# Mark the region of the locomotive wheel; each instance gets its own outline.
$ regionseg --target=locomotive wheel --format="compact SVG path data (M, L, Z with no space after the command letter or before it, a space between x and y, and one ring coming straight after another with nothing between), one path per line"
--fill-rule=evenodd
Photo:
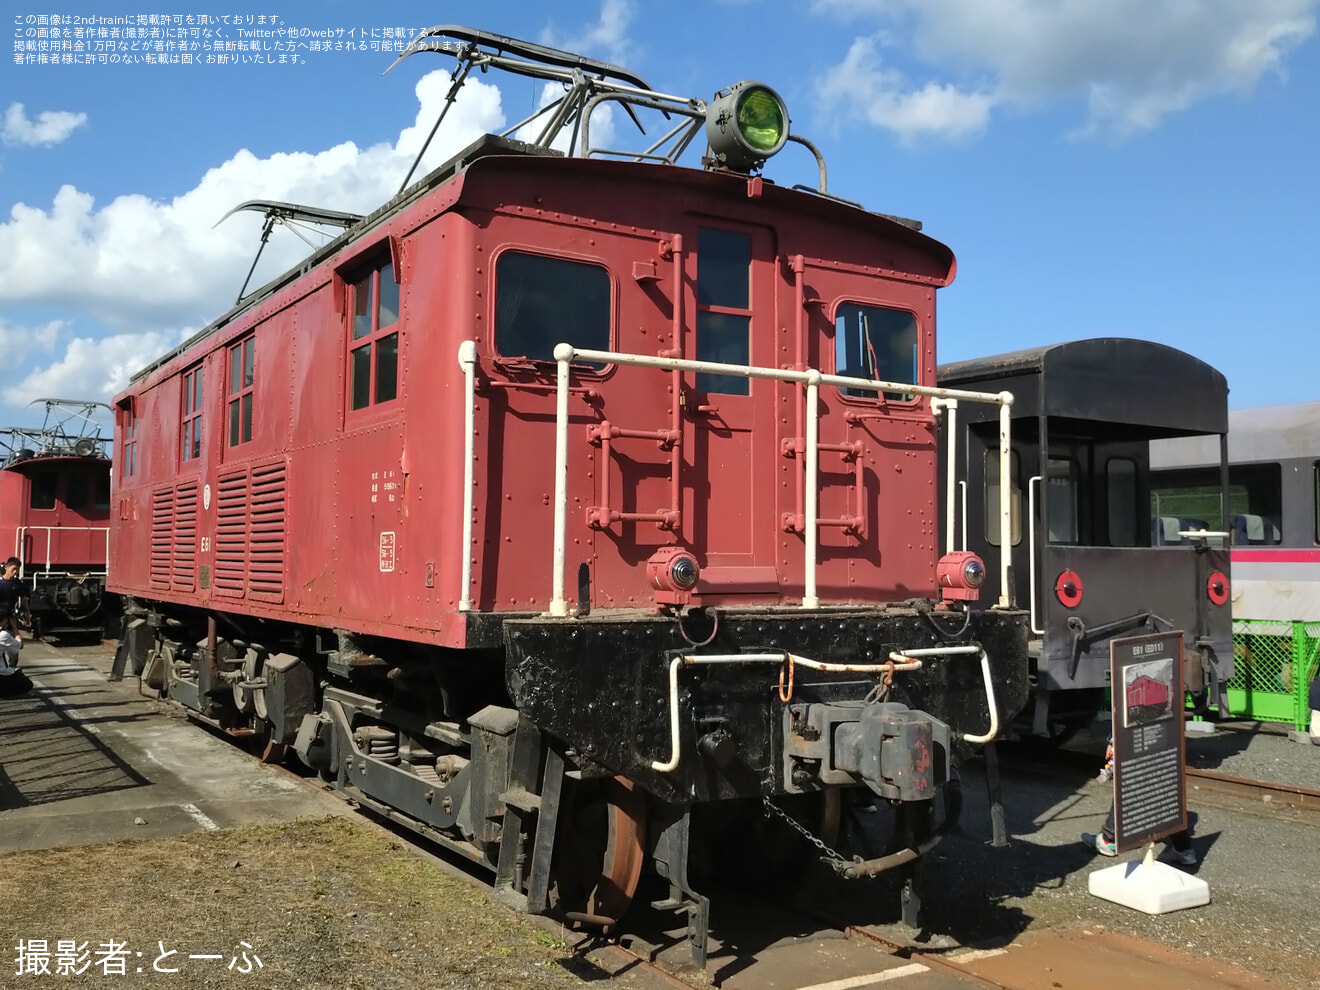
M559 842L554 859L552 901L571 920L600 926L606 931L625 914L637 889L645 853L645 796L622 776L606 780L576 783L566 795L558 832Z
M283 764L289 747L274 740L269 723L254 719L253 734L249 737L248 748L251 753L259 758L261 762L271 764Z

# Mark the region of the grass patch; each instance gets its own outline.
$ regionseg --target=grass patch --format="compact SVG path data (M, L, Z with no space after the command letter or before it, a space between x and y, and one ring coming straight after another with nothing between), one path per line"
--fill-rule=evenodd
M562 988L582 985L560 965L567 945L406 848L400 840L353 819L331 818L274 825L249 826L189 836L0 855L0 900L10 953L0 986L24 986L113 979L117 983L151 982L172 988L250 987L386 990L393 988ZM127 976L105 976L98 960L80 977L14 976L17 940L47 939L53 957L58 939L74 939L92 951L111 938L143 956L130 956ZM262 962L262 968L244 976L225 967L245 940ZM152 971L161 942L178 953L161 964L180 969L167 975ZM189 960L188 954L224 954L221 960Z

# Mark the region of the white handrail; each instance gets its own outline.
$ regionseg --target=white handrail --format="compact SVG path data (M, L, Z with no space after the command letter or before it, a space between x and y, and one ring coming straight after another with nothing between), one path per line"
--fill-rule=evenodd
M816 516L818 412L818 389L821 384L879 392L886 391L999 404L1000 408L1001 492L1001 593L998 607L1010 606L1008 580L1011 562L1010 517L1007 488L1012 396L1010 392L989 393L824 374L814 369L802 371L577 348L567 343L558 343L552 352L557 366L554 566L550 616L566 616L568 612L564 597L567 508L567 453L570 363L576 359L595 364L613 364L781 381L800 382L806 385L808 409L805 459L807 474L803 608L817 608L815 564L818 537Z
M961 536L962 536L960 549L966 552L967 546L967 481L964 479L958 482L960 491L961 509Z
M804 532L804 587L802 607L812 609L820 607L816 579L818 540L818 466L819 462L818 441L819 421L818 417L820 372L811 371L807 380L806 397L807 408L805 465L806 477Z
M1038 475L1030 478L1028 482L1028 516L1029 540L1028 544L1029 566L1029 601L1030 629L1033 634L1042 635L1046 631L1037 627L1036 560L1036 535L1035 490L1032 486L1042 483L1042 476Z
M945 433L947 446L946 493L946 537L944 553L954 553L955 533L955 522L956 460L957 438L956 431L958 399L932 398L931 403L932 412L938 417L944 409L948 410Z
M999 393L1000 403L1000 480L1001 590L999 608L1008 608L1011 603L1011 590L1009 586L1011 551L1011 501L1009 488L1010 480L1010 444L1012 394L1006 391Z
M461 343L458 350L458 361L465 377L464 422L464 484L461 555L462 564L459 611L469 611L472 607L471 591L473 515L474 508L475 410L475 371L477 356L475 341L468 340Z
M14 556L23 559L23 546L24 538L27 533L45 531L47 535L47 544L44 564L39 573L48 574L52 571L51 562L53 543L53 533L58 532L100 532L105 535L106 545L106 561L109 559L110 528L98 526L22 526L17 528ZM98 571L92 570L78 572L93 576L107 576L108 564L107 569Z
M974 745L988 742L997 736L999 725L997 707L987 653L978 645L957 645L891 651L886 663L835 663L804 657L787 652L744 654L680 655L672 658L668 666L670 745L669 759L652 761L651 768L659 773L670 773L679 766L681 755L678 672L682 665L747 664L751 663L776 664L788 663L806 668L831 673L883 673L920 670L923 665L920 657L972 654L979 654L986 691L990 722L988 733L981 735L964 733L963 738Z

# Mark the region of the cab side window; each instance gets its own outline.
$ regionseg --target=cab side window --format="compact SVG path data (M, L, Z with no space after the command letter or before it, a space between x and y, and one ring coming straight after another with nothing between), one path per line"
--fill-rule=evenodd
M399 285L396 281L392 262L388 260L363 274L350 288L351 335L349 351L350 410L357 410L395 399L398 391L399 307Z
M561 342L583 349L609 350L611 334L611 281L608 271L599 265L509 250L500 254L495 268L495 344L499 355L545 362L554 361L553 348Z
M181 459L185 461L201 458L202 439L203 366L199 365L182 375L183 398L181 422L181 434L182 438Z

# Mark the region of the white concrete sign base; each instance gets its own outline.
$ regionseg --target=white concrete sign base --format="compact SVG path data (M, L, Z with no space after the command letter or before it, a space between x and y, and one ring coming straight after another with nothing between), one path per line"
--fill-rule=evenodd
M1147 848L1144 860L1127 862L1092 872L1088 879L1088 891L1093 895L1148 914L1162 914L1177 910L1205 905L1210 902L1209 886L1205 881L1154 859L1154 845Z

